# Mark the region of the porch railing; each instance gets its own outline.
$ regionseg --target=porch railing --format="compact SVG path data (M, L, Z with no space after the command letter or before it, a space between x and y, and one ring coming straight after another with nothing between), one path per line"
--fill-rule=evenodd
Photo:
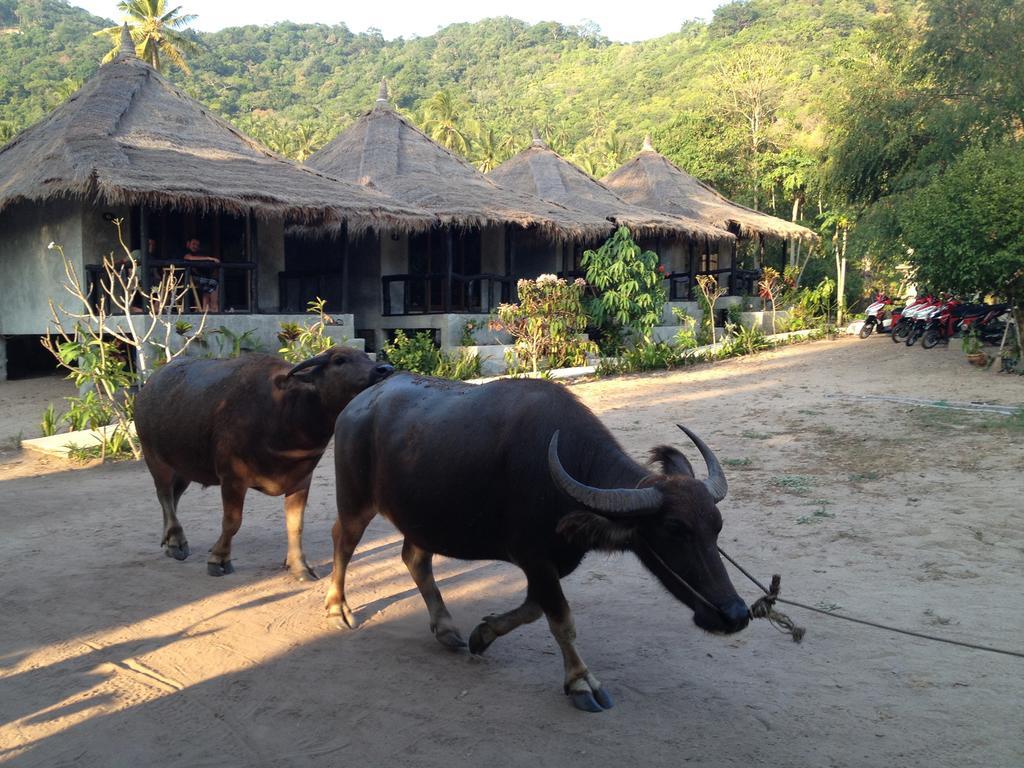
M421 314L473 313L488 314L497 308L498 304L511 300L512 278L495 274L480 274L470 275L434 273L421 275L407 274L396 274L382 277L383 303L383 316Z
M729 296L746 295L753 295L756 291L756 284L761 275L760 270L749 270L737 268L722 269L703 271L693 275L687 272L678 272L669 274L669 301L693 301L697 275L714 275L721 285L724 281Z

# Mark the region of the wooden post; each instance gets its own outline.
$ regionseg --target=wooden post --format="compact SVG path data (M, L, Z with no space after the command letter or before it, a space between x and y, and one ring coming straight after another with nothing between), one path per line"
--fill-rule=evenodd
M841 328L843 323L843 319L845 311L845 280L847 261L844 256L840 262L838 273L837 290L837 328Z
M140 260L140 268L142 272L141 282L143 289L147 292L151 289L150 260L149 247L148 249L149 233L147 212L144 205L139 205L139 216Z
M342 224L340 232L340 243L342 267L342 288L341 311L344 314L349 312L350 301L349 280L349 254L348 243L347 222Z
M446 250L446 278L443 283L443 311L447 313L451 312L452 296L453 270L453 260L454 240L453 227L449 226L447 229Z
M249 280L249 313L256 313L258 309L258 263L255 252L254 233L254 224L251 209L247 209L245 217L244 234L244 244L246 261L252 264L252 269L248 270Z

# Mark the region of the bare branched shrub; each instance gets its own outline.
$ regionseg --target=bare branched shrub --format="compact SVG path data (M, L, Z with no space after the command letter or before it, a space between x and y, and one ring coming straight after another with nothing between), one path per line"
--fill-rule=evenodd
M183 271L172 266L163 270L158 284L147 291L143 289L138 266L123 239L121 218L114 222L125 257L117 261L112 252L103 258L103 274L91 292L59 244L51 243L49 247L59 253L63 262L65 278L62 286L71 299L67 305L50 300L51 322L42 343L77 386L89 388L98 397L109 414L114 430L100 430L99 457L127 450L136 458L142 456L132 428L134 392L156 368L182 354L205 326L205 313L196 333L188 337L177 332L170 311L185 304L189 290Z

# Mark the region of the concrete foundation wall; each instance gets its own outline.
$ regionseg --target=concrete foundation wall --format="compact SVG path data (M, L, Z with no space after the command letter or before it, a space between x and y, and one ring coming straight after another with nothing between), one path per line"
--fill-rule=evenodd
M63 289L64 269L59 253L46 247L51 242L61 245L84 284L83 254L82 205L75 201L54 201L46 203L20 203L5 209L0 215L0 334L15 335L42 335L50 324L49 299L67 304L70 298Z

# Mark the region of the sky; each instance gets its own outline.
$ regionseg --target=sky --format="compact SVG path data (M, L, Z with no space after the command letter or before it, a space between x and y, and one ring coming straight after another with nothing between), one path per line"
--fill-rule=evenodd
M439 2L390 2L379 6L375 3L325 3L320 0L180 0L170 0L166 4L169 9L180 3L184 12L199 15L192 28L206 32L247 24L268 24L286 20L301 23L345 23L352 32L362 32L374 26L389 40L398 37L428 36L450 23L478 21L483 18L498 16L512 16L528 22L553 21L573 26L587 20L596 22L605 36L615 41L630 42L658 37L678 31L683 22L695 18L710 19L713 9L726 0L686 0L659 3L647 2L635 7L630 2L603 2L592 0L515 0L443 0ZM96 15L116 21L123 19L115 0L70 0L70 4L82 7Z

